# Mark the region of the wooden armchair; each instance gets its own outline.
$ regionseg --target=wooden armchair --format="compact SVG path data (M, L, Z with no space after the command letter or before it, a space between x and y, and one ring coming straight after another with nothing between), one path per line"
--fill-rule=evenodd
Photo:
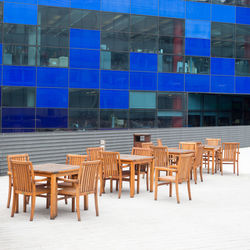
M184 154L186 155L181 155L179 156L177 161L177 165L170 165L167 167L160 167L156 166L155 169L155 200L157 200L158 186L163 185L169 185L169 196L172 197L172 184L175 183L176 191L177 203L180 203L178 187L178 184L183 182L187 182L188 190L189 200L191 200L190 178L190 171L192 167L193 154ZM163 176L161 177L159 173L161 172L162 171L166 172L167 176Z
M157 146L163 146L162 141L161 139L157 139Z
M33 168L32 163L28 161L17 161L11 160L10 163L11 163L11 167L13 179L13 202L12 206L11 217L13 217L16 210L17 212L18 210L18 204L19 194L23 194L24 196L23 202L24 201L23 211L26 212L26 206L27 198L26 200L27 195L32 197L31 202L31 208L30 221L32 221L34 216L34 212L35 206L36 196L43 197L47 199L47 205L48 203L49 193L49 189L44 187L45 186L37 186L36 184L49 180L47 178L35 180Z
M203 159L203 147L202 145L198 145L196 149L195 156L193 164L193 168L194 178L195 184L197 184L197 170L199 167L200 174L200 178L202 183L203 181L202 171Z
M179 142L179 149L192 150L196 150L197 144L196 142Z
M210 138L206 138L205 140L205 144L213 146L221 146L221 139Z
M102 159L101 158L101 152L105 151L104 150L103 147L94 147L92 148L87 148L87 149L88 161L93 161Z
M79 197L82 196L86 196L90 194L94 194L95 202L96 216L99 216L98 201L97 193L98 185L98 174L100 163L100 161L84 161L86 162L82 162L79 171L78 178L76 179L71 179L59 178L57 179L71 184L73 185L70 187L65 187L58 191L58 194L66 196L72 198L72 212L74 212L74 207L75 201L76 199L76 203L77 217L79 222L81 220L80 216L80 212Z
M153 142L145 142L141 144L142 146L142 148L151 148L151 146L154 146Z

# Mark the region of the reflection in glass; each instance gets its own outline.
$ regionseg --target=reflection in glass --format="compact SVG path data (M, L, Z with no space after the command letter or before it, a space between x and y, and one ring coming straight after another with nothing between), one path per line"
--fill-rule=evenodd
M203 95L201 94L188 94L188 110L201 110L203 107Z
M232 5L235 5L235 0L212 0L212 3L215 4Z
M164 53L180 55L184 54L184 40L183 38L175 37L170 37L163 36L159 37L159 53Z
M69 89L69 107L76 108L98 108L99 106L99 92L98 90L94 90L88 89L90 90L82 89Z
M158 114L158 126L159 128L174 127L181 127L185 126L185 116L183 112L171 111L159 111Z
M152 111L148 110L130 110L129 117L130 115L130 119L129 124L130 124L130 128L154 128L156 124L155 123L155 112L153 109Z
M136 34L131 34L130 40L131 46L131 52L136 52L153 53L157 53L158 39L158 37L150 35Z
M112 52L101 51L101 68L104 69L123 70L128 70L129 68L129 57L128 53Z
M246 7L250 7L250 0L236 0L236 5Z
M134 33L143 33L154 34L158 34L158 17L149 16L131 15L131 32Z
M250 43L236 43L236 57L239 58L250 58Z
M129 32L130 16L129 14L113 13L102 12L101 15L101 30L105 31L114 32Z
M174 36L181 37L185 36L185 22L183 19L179 19L169 18L160 17L159 20L159 34L162 36Z
M204 95L204 110L209 111L216 111L218 107L217 104L217 99L218 95Z
M180 56L166 55L158 55L158 71L161 72L168 72L179 73L183 73L184 71L184 57Z
M0 2L0 21L2 24L3 20L3 4L4 3Z
M145 109L155 109L156 107L156 93L154 92L141 92L137 91L139 92L130 92L129 99L129 106L130 108Z
M235 62L235 74L239 76L250 76L250 60L236 59Z
M235 42L228 41L212 40L211 43L211 56L214 57L223 57L232 58L236 55L235 54L234 50L235 52L234 46L235 48Z
M231 124L231 113L229 112L225 112L223 113L218 113L218 124L216 125L221 126L230 126Z
M101 110L100 115L100 127L103 128L127 128L128 124L128 110Z
M200 74L209 74L210 70L210 58L204 57L194 57L186 56L185 61L185 73Z
M222 23L216 22L212 22L211 25L211 37L212 39L221 40L234 40L235 38L235 24Z
M159 93L158 96L158 109L178 110L185 110L186 108L186 95L185 95L181 93Z
M236 24L236 41L241 42L250 42L250 26L248 25L246 25Z
M216 126L216 119L217 113L215 112L205 112L203 115L203 125L204 127L211 126Z
M101 32L101 48L102 50L113 51L128 51L129 49L129 34L127 33L109 32Z
M199 112L188 112L188 127L200 127L201 125L201 113Z

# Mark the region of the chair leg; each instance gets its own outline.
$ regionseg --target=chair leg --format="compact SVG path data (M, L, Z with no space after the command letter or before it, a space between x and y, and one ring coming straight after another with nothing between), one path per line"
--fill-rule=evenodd
M158 190L158 180L157 176L158 178L158 173L157 172L159 171L156 171L156 173L155 178L156 176L155 181L155 190L154 199L157 200Z
M194 171L194 179L196 185L197 183L197 168L195 166Z
M50 203L50 194L48 192L46 200L46 209L49 209Z
M112 194L113 190L113 181L114 180L110 179L110 191Z
M239 162L237 162L237 176L239 176Z
M119 177L119 190L118 197L120 200L121 195L122 183L122 176L120 172Z
M180 203L179 194L178 186L178 182L175 183L176 191L177 203Z
M188 192L189 200L191 200L191 191L190 184L190 180L187 181Z
M223 175L223 161L221 159L221 166L220 164L221 168L221 175Z
M12 207L11 213L11 217L14 217L14 215L16 208L16 195L14 191L13 194Z
M172 197L172 183L170 181L169 188L169 197Z
M97 191L94 195L95 200L95 204L96 216L99 216L99 212L98 203L98 198Z
M20 195L16 194L16 209L15 213L18 213L19 211L19 196Z
M72 212L75 212L75 198L73 196L72 201Z
M137 194L139 194L140 188L140 164L138 167L137 181Z
M202 166L200 166L200 177L202 183L203 181L202 168Z
M116 191L118 191L119 182L120 181L116 180Z
M35 206L36 196L34 195L32 195L31 206L31 212L30 217L30 221L33 221Z
M80 206L79 202L80 204L79 199L79 195L76 195L76 208L78 221L80 221L81 220L80 215Z
M68 204L67 200L67 196L65 196L65 204L67 205Z
M235 175L235 160L233 163L233 172Z
M7 208L11 207L10 206L11 198L12 189L11 180L12 182L11 177L10 175L9 177L9 186L8 193Z
M27 201L26 197L28 196L24 195L23 200L23 210L24 214L26 211L26 207Z
M147 168L146 178L146 182L147 192L149 189L149 168Z
M88 194L84 195L84 210L88 210L88 195L86 195Z

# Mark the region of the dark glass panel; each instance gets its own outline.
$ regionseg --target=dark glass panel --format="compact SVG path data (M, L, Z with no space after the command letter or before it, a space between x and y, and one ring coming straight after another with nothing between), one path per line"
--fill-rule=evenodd
M236 5L246 7L250 7L250 0L236 0Z
M209 74L210 70L210 58L204 57L194 57L186 56L185 61L185 73L200 74Z
M204 127L211 126L216 126L216 119L217 113L213 112L205 112L203 115L203 125Z
M2 106L5 107L35 107L35 88L29 87L11 87L3 86L2 89Z
M250 25L248 25L236 24L236 41L241 42L250 42Z
M201 113L199 112L189 112L188 115L188 127L200 127L201 125Z
M130 110L130 120L129 125L130 123L130 128L154 128L155 126L156 121L155 120L155 112L153 109L152 111L148 110Z
M181 37L185 35L185 21L181 19L177 19L160 17L159 20L159 34L165 36L174 36Z
M129 54L127 53L111 52L101 51L101 68L104 69L123 70L128 70L129 68Z
M236 43L236 57L239 58L250 58L250 43Z
M216 111L218 109L217 100L218 95L204 95L204 110L209 111Z
M235 74L241 76L250 76L250 60L236 59L235 62L236 67L235 68Z
M235 42L228 41L212 40L211 43L211 56L214 57L224 57L233 58L235 54Z
M180 55L184 54L184 40L183 38L175 37L170 37L163 36L159 37L159 53L164 53Z
M231 111L232 109L232 96L228 95L219 95L219 110L222 111Z
M218 126L230 126L231 124L231 113L229 112L224 112L222 113L218 113Z
M2 28L3 26L4 25L0 23L0 43L4 42L3 41L3 28Z
M235 0L212 0L212 3L215 4L232 5L235 5Z
M131 15L126 14L116 13L112 13L102 12L101 15L101 30L105 31L114 32L129 32L130 16Z
M99 108L99 92L100 91L88 89L90 90L82 89L69 89L69 107L74 108Z
M216 22L212 22L211 25L211 37L212 39L221 40L234 40L235 38L235 24L222 23Z
M203 108L203 95L201 94L188 94L188 110L202 110Z
M158 37L156 36L149 35L137 34L133 33L135 34L131 34L130 40L131 44L130 47L132 52L136 52L153 53L157 53L158 41Z
M71 9L71 11L70 26L73 28L85 29L92 30L99 30L100 24L100 16L99 12L90 10Z
M127 33L109 32L102 32L101 35L101 48L102 50L113 51L128 51L129 49L129 34Z
M1 1L0 6L0 21L2 24L3 20L3 4Z
M40 66L61 67L68 67L69 49L67 48L52 48L44 47L40 47L38 48L37 57L37 65Z
M184 69L184 57L180 56L166 55L158 55L158 71L161 72L168 72L179 73L183 73Z
M100 115L100 127L103 128L127 128L128 126L128 110L101 110Z
M164 111L159 111L158 114L158 126L159 128L176 127L184 127L185 125L185 117L183 112Z
M91 110L73 109L69 109L69 127L70 129L79 130L84 130L97 129L98 127L98 111L96 110Z
M186 109L186 97L184 94L180 93L176 94L177 93L161 93L159 94L158 95L158 109L178 110L182 110Z
M39 4L38 9L38 25L44 26L61 27L68 27L69 25L69 15L70 13L69 8L61 8L63 7L57 8L59 7L41 6Z
M4 43L18 44L27 45L36 45L36 26L19 24L4 24Z
M131 15L131 32L136 33L143 33L154 34L158 34L158 17L148 16Z
M44 27L38 27L38 45L45 46L64 47L69 47L69 29L63 28Z
M10 65L14 65L31 66L35 66L36 64L36 47L25 46L13 45L3 45L3 64Z

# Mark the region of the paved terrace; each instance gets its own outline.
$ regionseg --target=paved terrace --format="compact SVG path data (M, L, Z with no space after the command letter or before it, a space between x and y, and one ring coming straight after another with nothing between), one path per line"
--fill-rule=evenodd
M250 148L243 148L240 155L240 177L233 175L231 166L224 166L224 177L219 174L213 175L204 173L204 182L196 184L191 183L192 201L188 200L186 184L180 186L180 195L181 203L177 205L174 190L172 199L168 197L168 186L159 187L158 201L154 201L153 194L145 191L145 182L141 182L141 193L130 199L128 186L125 182L121 199L117 199L117 193L110 194L107 187L106 192L99 200L100 217L95 217L94 203L90 196L88 211L81 210L81 222L77 221L76 213L71 213L71 205L65 205L63 200L59 202L59 207L58 217L54 220L49 220L49 210L45 210L45 199L37 198L35 214L33 223L29 221L30 208L25 215L22 211L22 203L20 202L20 213L13 218L10 217L10 209L6 208L8 181L7 177L0 177L0 250L11 249L186 249L250 249Z

